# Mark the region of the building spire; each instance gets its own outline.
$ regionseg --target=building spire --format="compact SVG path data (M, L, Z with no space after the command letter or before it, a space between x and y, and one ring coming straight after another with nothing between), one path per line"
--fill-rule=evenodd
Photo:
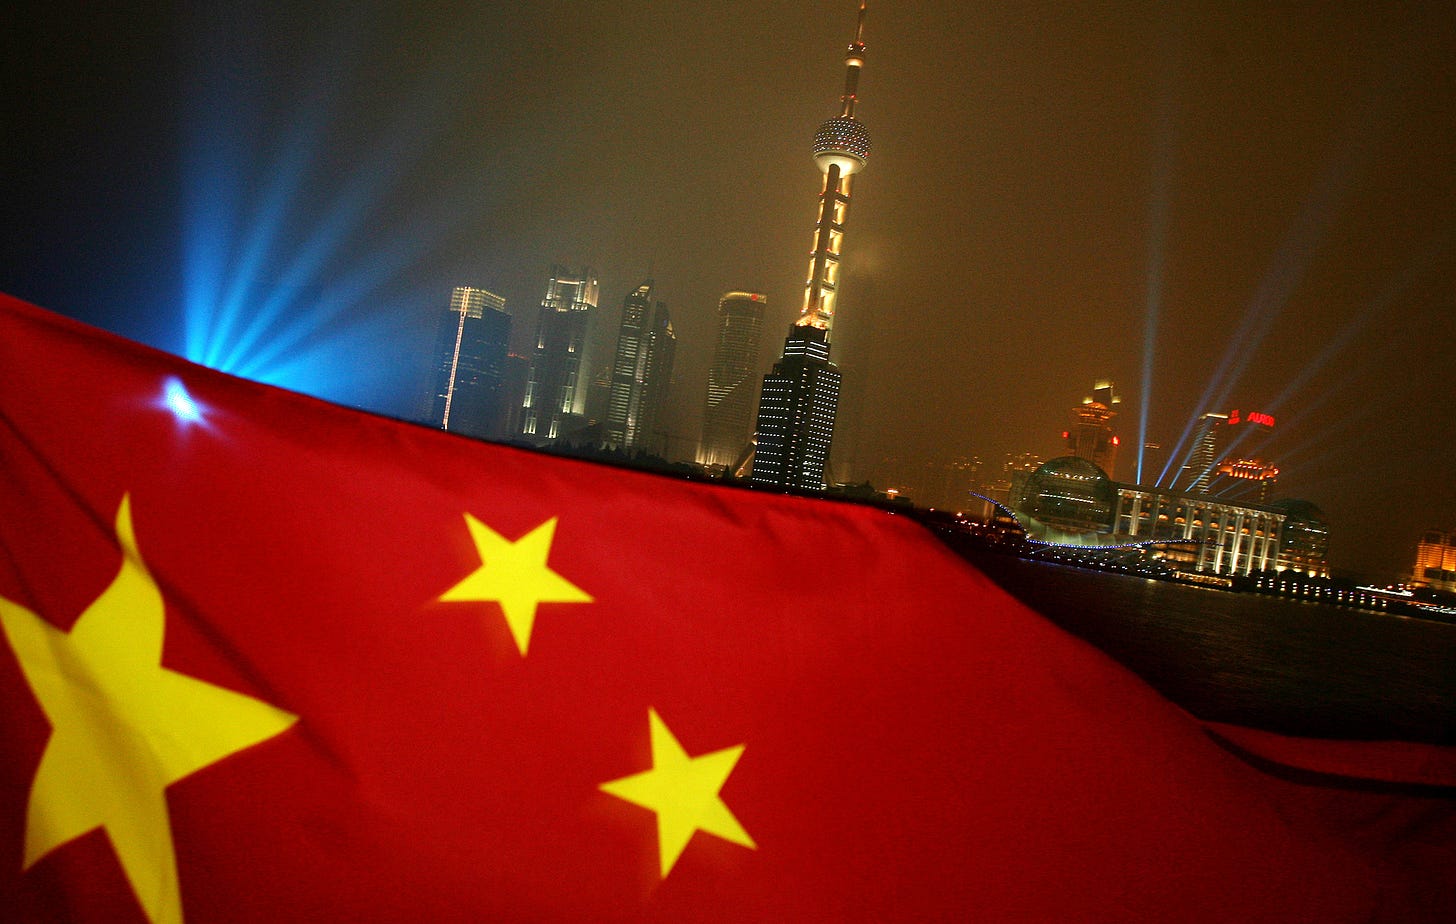
M796 325L816 327L828 331L832 328L840 252L849 203L851 175L865 167L870 147L869 133L854 114L860 70L863 66L866 47L863 41L866 0L861 0L854 40L848 46L845 57L846 74L840 114L819 126L813 142L814 158L825 177L803 307Z
M841 117L853 117L855 105L859 70L863 66L866 47L863 41L863 36L866 8L866 0L861 0L854 40L849 45L846 54L846 71L845 90L842 96Z

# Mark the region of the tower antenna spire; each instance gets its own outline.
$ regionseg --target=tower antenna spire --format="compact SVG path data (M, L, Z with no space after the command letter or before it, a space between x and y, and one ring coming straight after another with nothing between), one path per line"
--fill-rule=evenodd
M855 115L859 74L864 64L866 48L863 37L867 0L860 0L854 40L848 46L845 54L846 74L839 115L824 122L816 133L813 144L814 159L825 176L804 303L797 325L816 327L828 331L832 328L841 244L849 205L851 176L865 167L870 145L869 133Z
M855 35L845 54L846 75L840 113L821 124L812 141L813 157L823 176L803 306L785 341L782 357L762 380L751 479L756 485L786 490L825 490L842 374L830 359L840 257L853 175L863 169L871 146L868 132L854 115L858 80L866 48L862 38L867 0L859 0Z

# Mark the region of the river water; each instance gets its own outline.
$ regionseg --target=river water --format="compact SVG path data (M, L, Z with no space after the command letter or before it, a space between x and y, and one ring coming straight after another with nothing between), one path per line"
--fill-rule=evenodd
M1414 740L1456 745L1456 625L1329 605L1195 587L986 553L973 553L966 556L1007 590L1063 627L1098 646L1198 717L1307 736Z

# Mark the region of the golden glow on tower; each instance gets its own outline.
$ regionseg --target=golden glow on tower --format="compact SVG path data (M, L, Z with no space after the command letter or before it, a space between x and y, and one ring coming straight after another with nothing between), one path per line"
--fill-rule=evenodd
M861 0L855 36L846 53L846 74L840 114L824 122L816 132L812 147L814 157L825 178L821 193L804 303L796 325L814 327L827 331L832 329L844 226L849 205L851 176L865 168L870 148L870 137L863 124L854 117L860 70L863 66L866 47L862 39L866 7Z

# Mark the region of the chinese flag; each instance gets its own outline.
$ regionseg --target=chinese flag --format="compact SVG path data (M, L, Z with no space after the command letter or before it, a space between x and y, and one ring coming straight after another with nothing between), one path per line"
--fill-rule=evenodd
M0 918L32 921L928 920L1123 921L1446 921L1456 916L1456 760L1448 749L1410 744L1305 741L1199 722L1104 656L1017 603L907 519L865 508L696 485L460 439L221 375L11 300L0 300Z

